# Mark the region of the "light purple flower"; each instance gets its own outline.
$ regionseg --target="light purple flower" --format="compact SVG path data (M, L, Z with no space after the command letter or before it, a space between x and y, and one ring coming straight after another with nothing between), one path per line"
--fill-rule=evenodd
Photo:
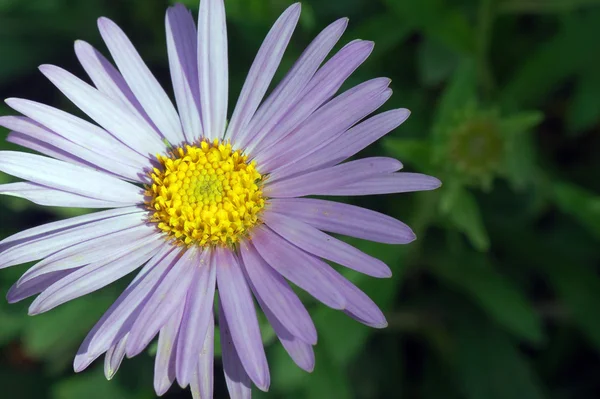
M398 173L403 164L391 158L378 157L345 161L404 122L410 113L405 109L392 110L365 120L390 98L389 79L373 79L336 96L341 85L371 54L373 43L356 39L324 62L348 24L342 18L322 31L268 98L264 98L300 16L300 4L290 6L275 23L257 54L228 124L228 62L224 4L222 0L203 0L200 5L198 30L190 13L181 4L168 9L166 17L167 46L176 108L120 28L106 18L99 19L99 29L117 68L87 43L76 42L76 55L95 86L88 84L57 66L44 65L39 69L96 124L33 101L11 98L5 102L24 116L0 117L0 125L11 129L8 140L48 156L6 151L0 152L0 170L25 181L0 186L0 193L21 197L41 205L109 209L29 229L0 241L0 268L38 260L9 291L8 300L14 302L39 294L31 305L29 314L38 314L103 287L141 267L141 271L88 335L75 357L74 370L81 371L104 353L106 378L112 378L125 356L137 356L158 335L154 385L158 395L164 394L176 380L182 387L191 386L193 397L212 398L213 385L214 297L218 289L218 321L226 381L232 398L250 398L251 381L261 390L268 390L270 378L253 299L260 305L285 349L300 368L312 371L317 332L307 311L289 285L288 280L323 303L375 328L386 327L386 320L376 304L324 261L330 261L374 277L390 277L391 271L385 264L324 232L336 233L389 244L407 244L416 238L408 226L388 216L351 205L304 197L312 195L365 195L430 190L440 186L438 179L414 173Z

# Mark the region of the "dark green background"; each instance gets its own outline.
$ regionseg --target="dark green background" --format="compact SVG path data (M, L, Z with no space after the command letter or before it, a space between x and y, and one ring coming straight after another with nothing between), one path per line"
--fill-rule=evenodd
M394 156L405 162L405 170L423 172L439 177L445 185L435 192L343 199L401 218L416 230L419 240L407 246L380 245L352 240L353 244L387 262L395 274L390 280L379 280L348 272L349 276L385 310L390 324L386 330L372 330L316 303L306 301L319 330L316 371L308 375L294 366L268 328L264 330L272 377L271 392L255 396L272 398L575 399L600 397L600 279L598 274L600 231L600 46L600 0L309 0L304 2L301 21L278 74L279 79L318 31L337 18L349 15L351 22L343 41L359 38L376 41L375 53L348 82L348 86L376 76L390 76L395 94L384 108L407 107L413 112L408 122L363 153ZM105 51L94 23L99 16L111 17L124 28L165 87L170 89L164 30L165 0L0 0L0 97L26 97L80 114L35 68L42 63L57 64L84 76L71 48L75 39L85 39ZM0 301L0 398L48 398L57 399L152 398L153 355L146 353L126 361L113 381L104 381L101 360L80 376L71 371L72 358L83 337L128 281L123 281L92 295L78 299L41 316L27 317L27 302L11 306ZM263 36L291 0L227 0L232 107ZM74 209L41 208L18 198L1 197L0 235L4 236L35 225L82 213ZM19 266L0 271L0 292L3 296L27 266ZM216 397L226 397L220 362L216 359ZM173 387L167 398L188 398L190 393ZM187 0L187 5L197 12L197 0ZM0 104L0 114L12 113ZM13 181L1 174L0 182Z

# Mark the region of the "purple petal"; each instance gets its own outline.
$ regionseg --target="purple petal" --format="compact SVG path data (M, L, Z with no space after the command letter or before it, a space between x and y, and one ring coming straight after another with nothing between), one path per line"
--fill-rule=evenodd
M82 242L126 229L140 224L145 218L145 213L136 207L124 208L94 213L47 224L29 229L11 236L0 242L0 268L3 268L44 258L50 255Z
M166 16L167 45L172 83L184 133L188 144L200 139L203 134L200 112L200 100L197 58L197 29L190 12L180 3L168 9Z
M221 305L226 313L232 338L241 361L248 375L258 388L264 391L268 390L270 382L269 371L256 314L253 300L242 270L236 258L230 250L218 247L215 251L215 260L217 271L217 280Z
M81 268L57 282L42 292L29 307L29 314L33 315L45 312L59 305L102 288L137 269L155 255L164 244L161 239L154 239L138 241L138 247L130 249L127 256L123 257L111 256L106 260L90 264Z
M284 138L296 128L309 116L336 93L346 79L367 59L373 48L373 42L356 41L349 44L341 50L332 58L317 72L298 97L297 101L290 107L288 112L272 125L271 130L262 133L262 140L254 139L248 149L252 153L258 153Z
M379 108L391 97L391 90L387 88L391 81L385 77L366 82L347 91L330 101L318 110L284 140L279 142L257 155L256 160L262 170L273 172L271 178L275 180L295 173L289 167L323 146L327 146L333 140L359 121ZM282 171L276 170L279 168L285 169Z
M184 302L171 314L166 323L161 329L159 335L157 352L155 360L154 379L154 388L158 396L161 396L167 392L175 380L176 376L176 363L178 347L178 338L184 310Z
M194 377L191 382L191 391L194 399L213 398L214 382L214 315L211 309L208 329L201 349L196 371Z
M295 3L282 14L272 27L258 52L246 79L230 122L228 126L226 137L230 138L233 143L244 142L245 136L248 132L247 127L259 106L279 65L299 19L301 8L300 3Z
M373 157L352 161L331 167L325 168L287 179L275 182L271 184L267 181L266 187L263 191L268 197L277 198L287 198L304 196L317 194L330 191L358 181L382 174L386 174L394 172L402 168L402 164L398 161L392 158L380 157Z
M216 280L216 267L210 259L210 252L205 251L199 259L199 264L194 265L195 271L188 293L178 342L176 370L177 380L182 388L188 386L198 365L198 354L205 339L212 314Z
M437 178L417 173L395 173L390 175L368 177L359 182L354 182L344 186L337 186L328 188L324 188L313 193L313 194L318 195L351 196L387 194L433 190L439 188L442 183Z
M164 151L165 146L156 132L145 120L130 112L114 100L65 70L54 65L42 65L39 69L60 91L92 119L128 146L143 155L154 154Z
M145 119L148 123L155 126L133 93L125 80L118 70L98 51L89 44L78 39L75 43L75 52L79 61L90 78L98 90L124 106L127 110L141 118Z
M265 261L275 270L296 285L301 288L326 305L335 309L343 309L345 305L344 297L327 276L323 270L330 267L317 258L303 251L264 226L257 226L252 237L252 244Z
M16 177L49 187L93 198L120 203L127 203L134 204L143 203L144 199L142 189L132 184L103 173L78 165L71 164L50 158L21 152L5 151L0 151L0 170Z
M64 161L85 166L92 166L91 164L71 154L60 147L47 143L51 141L56 142L60 141L64 143L69 143L68 141L59 136L57 136L53 139L46 137L42 140L27 135L16 131L11 131L6 138L6 141L35 151L47 156Z
M253 291L256 298L261 297L261 308L268 307L278 320L295 336L310 344L315 345L317 341L317 332L308 312L298 297L282 277L269 266L256 251L255 248L243 242L240 246L240 250L243 260L242 264L246 272Z
M105 376L107 380L111 380L114 376L118 370L125 356L125 347L127 339L127 335L116 344L110 347L106 354L105 359L104 370Z
M146 65L133 45L121 29L112 21L106 18L99 18L98 23L100 33L125 80L148 115L162 134L171 144L175 145L185 141L178 114L168 96Z
M58 281L73 273L79 269L65 270L46 274L31 280L24 284L14 284L9 290L7 294L7 299L8 303L15 303L32 296L40 293Z
M236 346L229 328L228 321L226 317L226 313L223 309L222 302L220 299L219 304L219 322L221 341L223 369L229 393L231 399L251 399L251 382L238 355Z
M96 199L46 187L38 184L26 182L19 182L0 185L0 194L23 198L39 205L48 206L86 208L114 208L131 206L131 203L121 203Z
M317 229L299 220L280 214L273 212L265 212L263 219L266 224L278 234L298 247L312 254L347 267L362 273L379 278L390 277L392 273L388 266L380 260L366 254L350 245L324 233Z
M273 127L297 100L299 95L311 79L318 68L342 35L348 24L347 18L343 18L331 24L318 35L303 53L281 83L277 85L273 92L260 107L248 127L248 132L239 143L241 148L246 148L254 142L260 141Z
M149 343L168 320L173 313L185 300L187 293L195 267L199 262L200 250L195 247L190 247L180 257L177 262L159 284L155 292L151 295L141 311L131 329L126 352L128 357L132 357L140 353Z
M317 199L305 198L293 198L289 199L270 199L270 210L302 221L320 230L331 232L372 241L393 244L405 244L413 241L416 237L410 228L403 223L389 216L367 209L347 204Z
M227 34L224 5L223 0L202 0L200 3L198 28L198 63L202 120L205 136L210 140L223 137L227 115L228 91L228 59Z

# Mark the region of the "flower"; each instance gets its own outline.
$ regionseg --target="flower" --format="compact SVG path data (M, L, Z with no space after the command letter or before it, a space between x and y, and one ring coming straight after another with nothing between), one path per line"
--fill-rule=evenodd
M395 159L379 157L345 161L401 124L410 115L407 109L392 110L362 121L390 98L389 79L373 79L335 96L342 84L369 56L374 44L360 40L352 41L325 63L325 59L346 28L347 19L338 20L321 32L266 100L262 101L299 19L300 4L290 6L275 23L256 56L228 125L228 62L224 4L222 0L201 1L198 31L191 15L181 4L168 9L166 19L168 54L177 110L120 28L107 18L99 19L99 28L118 69L87 43L76 41L75 51L95 88L57 66L45 65L39 68L70 100L95 121L97 125L46 105L23 99L6 99L6 103L25 117L0 117L0 125L11 129L8 140L47 156L7 151L0 152L0 170L25 181L0 186L0 193L26 198L40 205L109 209L29 229L0 241L0 268L38 260L8 292L8 301L14 302L39 294L30 307L30 315L38 314L103 287L141 267L141 271L90 332L75 357L74 368L80 372L105 352L105 375L111 379L125 356L136 356L159 334L155 368L155 388L158 395L165 393L175 380L183 387L190 385L194 397L212 398L213 378L214 298L218 287L218 321L226 381L232 397L249 397L251 382L264 391L269 388L270 378L253 300L254 296L286 350L301 368L312 371L317 332L307 311L286 280L290 281L328 306L339 309L366 325L382 329L387 322L375 303L323 260L327 260L375 277L390 277L391 271L384 263L325 233L330 232L389 244L404 244L416 239L409 227L387 215L341 203L305 197L315 195L367 195L436 189L441 184L436 178L412 173L397 173L403 165Z

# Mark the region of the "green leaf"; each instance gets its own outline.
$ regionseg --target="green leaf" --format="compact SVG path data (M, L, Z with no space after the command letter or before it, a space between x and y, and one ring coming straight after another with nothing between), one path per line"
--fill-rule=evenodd
M468 237L472 245L479 251L487 251L490 244L487 232L483 223L479 207L473 195L468 190L455 183L443 186L441 193L440 209L443 214L446 214L451 223L460 231Z
M591 128L600 118L600 104L597 100L597 95L600 91L600 71L596 67L583 74L577 83L574 95L568 109L567 118L567 124L571 132L576 132Z
M537 344L541 343L544 337L542 323L537 313L520 291L504 276L496 271L489 263L486 258L478 254L464 253L450 258L446 255L437 259L434 265L434 270L437 275L452 286L468 295L497 323L517 337Z
M324 398L347 399L353 398L350 381L343 367L338 366L333 362L324 348L323 343L315 347L316 366L314 371L307 383L306 390L307 391L306 398Z
M457 116L466 108L470 105L476 102L477 94L477 77L475 65L472 61L463 61L456 69L452 78L447 85L441 98L436 111L433 125L435 131L440 131L453 123Z
M430 40L425 40L419 48L418 57L419 70L422 83L427 86L433 86L439 84L451 76L453 72L456 68L459 62L457 54L449 50L445 47L434 41Z
M52 390L52 399L79 399L83 398L90 399L104 399L108 398L129 399L136 397L119 386L116 380L107 381L102 371L102 367L96 367L92 372L70 377L54 386Z
M383 145L387 152L394 157L399 159L403 162L411 164L421 170L425 171L431 169L431 152L429 142L424 140L412 139L384 138Z
M556 203L561 210L575 218L592 233L595 237L600 238L600 196L596 195L570 183L564 182L555 182L553 185L553 192Z
M508 337L492 325L488 324L474 316L466 314L455 329L456 346L455 351L457 376L462 384L464 394L467 399L542 399L543 395L538 380L527 361Z
M408 37L412 30L412 26L401 23L395 15L391 13L386 13L369 18L363 23L348 33L348 37L353 37L374 41L376 45L373 55L370 57L371 61L386 54L402 43Z

